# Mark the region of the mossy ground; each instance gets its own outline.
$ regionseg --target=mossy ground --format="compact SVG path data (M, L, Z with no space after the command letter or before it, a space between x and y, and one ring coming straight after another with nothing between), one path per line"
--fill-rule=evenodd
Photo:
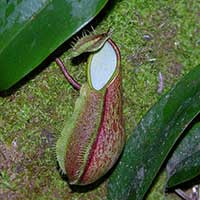
M118 45L121 51L122 59L123 91L123 102L125 125L127 136L131 134L134 128L145 113L162 95L186 73L200 62L200 1L190 0L175 1L171 0L167 1L160 0L154 1L116 0L108 5L104 10L90 25L93 25L98 32L107 31L109 27L114 29L113 39ZM70 117L73 111L74 103L79 94L69 85L58 68L53 61L50 65L44 66L42 70L27 79L13 91L6 95L0 97L0 188L0 199L39 199L43 200L48 199L85 200L101 200L106 199L106 182L95 189L84 193L72 192L65 181L60 176L57 166L55 152L55 142L59 136L64 124L65 119ZM165 175L163 171L148 194L147 199L164 199L164 193ZM76 65L70 65L66 62L69 67L70 72L81 82L85 82L85 62ZM163 77L163 90L158 94L159 76L160 72ZM62 59L66 61L67 52L63 52ZM176 199L176 197L168 196L169 199Z

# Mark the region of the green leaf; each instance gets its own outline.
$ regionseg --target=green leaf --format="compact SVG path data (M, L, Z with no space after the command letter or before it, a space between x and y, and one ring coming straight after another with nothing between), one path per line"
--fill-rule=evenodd
M167 165L168 180L167 185L168 188L173 187L190 180L200 175L200 122L193 127L181 141L178 146L175 150Z
M177 140L185 129L194 118L198 114L200 110L200 66L198 66L187 75L174 87L153 106L140 122L127 142L124 152L120 161L110 178L108 185L108 200L135 200L141 200L144 196L167 156Z
M98 14L108 0L60 0L56 1L48 0L1 0L0 5L0 80L0 90L4 90L9 88L37 66L51 53L67 39L79 30Z

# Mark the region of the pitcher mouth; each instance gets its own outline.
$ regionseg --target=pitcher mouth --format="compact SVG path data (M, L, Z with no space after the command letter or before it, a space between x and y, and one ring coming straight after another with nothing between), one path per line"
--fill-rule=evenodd
M118 48L114 42L113 43L112 39L108 39L102 47L101 49L91 55L89 58L89 60L87 68L87 78L90 88L91 88L98 91L102 90L108 87L114 79L119 72L120 70L120 61L121 57L120 52ZM106 44L106 48L103 53L108 55L107 56L103 55L106 57L114 55L112 61L111 70L107 72L109 73L101 73L101 77L105 74L107 75L107 77L103 77L104 82L102 81L100 77L98 77L98 73L101 72L106 69L104 66L103 70L101 67L97 70L96 75L92 76L92 73L96 72L95 71L93 66L97 65L94 63L94 59L96 60L100 59L101 61L100 57L103 57L102 53L99 53L100 51ZM56 58L56 62L58 66L59 66L65 77L68 81L75 89L80 90L81 86L82 86L75 78L71 76L67 69L65 67L63 62L58 58ZM101 85L98 84L98 80L101 80ZM109 67L109 62L107 64ZM109 57L108 61L111 58ZM90 70L93 69L93 72ZM106 68L109 69L110 67ZM97 77L98 79L95 78Z
M98 52L94 53L89 57L89 61L87 71L87 77L89 85L92 89L99 91L109 87L110 83L114 80L116 76L119 72L120 60L120 54L119 50L115 44L111 39L108 39L108 40Z

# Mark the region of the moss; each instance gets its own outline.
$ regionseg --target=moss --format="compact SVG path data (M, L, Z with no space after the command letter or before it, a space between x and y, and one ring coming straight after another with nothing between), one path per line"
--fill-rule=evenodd
M97 20L92 22L91 25L96 26L97 33L107 31L109 27L115 29L112 38L116 42L121 50L122 60L123 88L123 100L125 127L127 135L131 134L136 125L148 109L161 97L157 91L158 87L158 75L160 71L163 75L164 83L163 94L179 79L192 68L200 62L200 40L199 36L200 28L200 20L199 16L200 4L196 1L189 0L175 1L153 1L117 0L106 7L104 14L100 15ZM57 199L82 200L105 199L106 190L105 183L95 189L85 193L71 193L67 183L60 176L57 167L54 145L57 138L62 130L65 119L70 117L74 107L74 103L79 94L67 83L59 69L54 63L52 63L35 76L30 78L15 91L8 95L0 98L0 142L1 140L0 152L4 151L4 158L0 157L5 162L0 162L1 167L0 188L0 198L7 199L11 197L14 199ZM69 64L66 59L68 55L66 51L61 57L69 67L70 72L81 82L85 82L85 62L81 63L77 66ZM162 188L165 181L165 176L161 175L157 180L147 199L164 199ZM18 162L15 163L16 155L20 155Z

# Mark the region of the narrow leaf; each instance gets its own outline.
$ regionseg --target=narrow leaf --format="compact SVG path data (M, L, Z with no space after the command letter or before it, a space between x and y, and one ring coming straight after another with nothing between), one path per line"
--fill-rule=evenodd
M199 175L200 175L200 123L198 123L191 129L183 139L175 150L167 165L168 180L167 187L172 187L190 180Z
M127 142L124 153L121 160L117 166L113 174L111 175L108 186L108 200L135 200L141 200L144 196L167 156L177 140L188 125L200 111L200 66L198 66L188 74L157 103L152 107L140 122Z
M48 0L22 0L18 1L14 0L6 1L8 0L1 0L0 7L0 91L10 87L32 70L38 65L51 53L66 40L75 33L97 15L99 11L100 11L108 0L95 0L91 1L87 0L60 0L56 1Z

